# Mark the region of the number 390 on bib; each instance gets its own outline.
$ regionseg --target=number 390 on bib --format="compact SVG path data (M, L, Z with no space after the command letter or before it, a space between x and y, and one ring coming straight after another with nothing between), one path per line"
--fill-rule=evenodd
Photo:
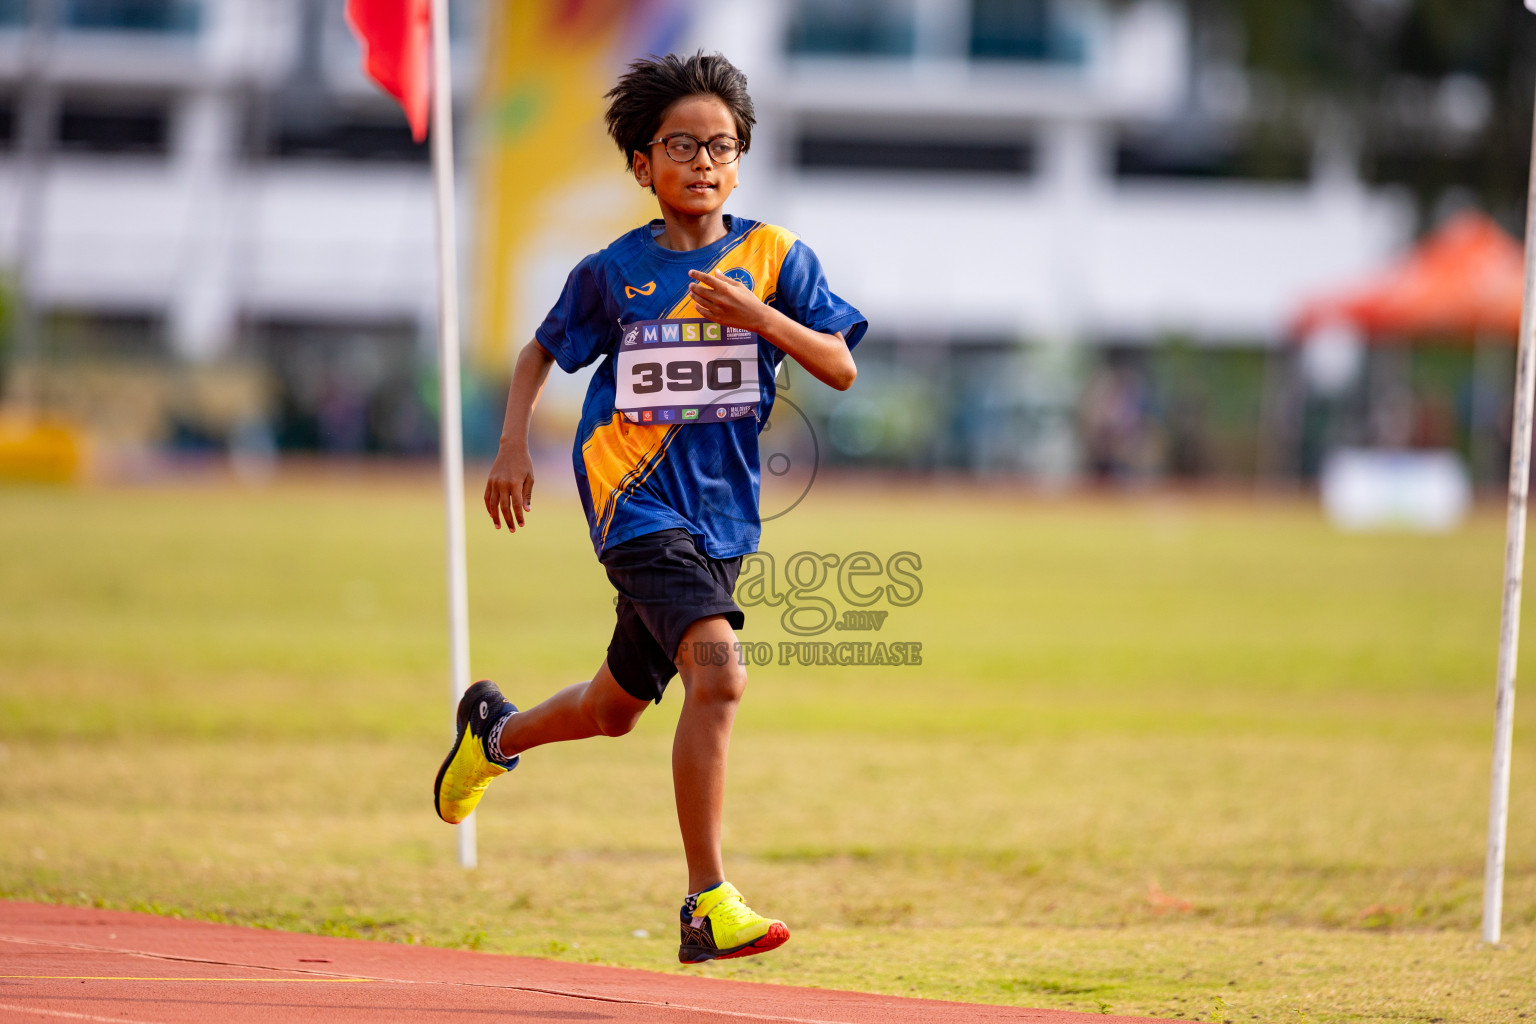
M757 336L752 332L700 319L667 319L621 324L621 339L616 362L615 409L631 422L673 424L725 421L756 416L760 399Z

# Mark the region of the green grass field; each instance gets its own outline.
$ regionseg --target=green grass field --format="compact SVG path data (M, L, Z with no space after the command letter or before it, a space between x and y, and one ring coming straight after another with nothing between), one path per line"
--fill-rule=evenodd
M1346 536L1331 531L1310 503L1201 499L1049 500L920 484L874 488L820 482L802 507L770 525L763 545L780 564L797 551L920 555L921 600L891 611L880 632L817 637L922 642L923 664L898 667L754 667L733 748L726 849L731 876L759 909L788 919L796 937L779 953L704 968L716 975L934 997L1228 1021L1512 1021L1536 1010L1536 713L1519 705L1504 946L1478 943L1503 521L1493 508L1452 537ZM675 970L675 913L684 882L667 761L677 695L651 711L635 734L537 751L489 793L480 813L481 868L462 872L428 793L449 733L441 517L432 477L342 474L285 479L263 491L216 483L0 492L0 897L146 909L284 928ZM610 595L573 499L553 483L542 490L531 529L513 539L489 529L471 498L470 564L473 665L525 704L592 672L611 629ZM754 607L743 640L785 642L779 609Z

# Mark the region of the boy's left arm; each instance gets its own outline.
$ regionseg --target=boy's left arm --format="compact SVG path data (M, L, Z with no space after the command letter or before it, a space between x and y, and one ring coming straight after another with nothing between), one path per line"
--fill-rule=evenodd
M828 334L815 331L799 323L763 302L748 288L717 271L708 274L692 269L689 274L695 281L689 287L692 299L704 315L724 325L752 331L776 346L793 358L817 379L840 391L849 389L856 377L857 370L851 353L841 333Z

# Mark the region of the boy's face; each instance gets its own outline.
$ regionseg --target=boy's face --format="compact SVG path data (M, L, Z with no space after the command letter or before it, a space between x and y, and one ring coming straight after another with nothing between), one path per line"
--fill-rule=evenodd
M739 159L723 165L710 157L707 146L701 145L692 160L678 163L668 156L663 145L658 143L634 154L633 173L639 185L653 188L664 215L698 218L718 213L737 183ZM687 134L703 142L721 136L736 137L736 123L725 105L715 96L702 95L680 99L668 109L654 138L663 139L675 134Z

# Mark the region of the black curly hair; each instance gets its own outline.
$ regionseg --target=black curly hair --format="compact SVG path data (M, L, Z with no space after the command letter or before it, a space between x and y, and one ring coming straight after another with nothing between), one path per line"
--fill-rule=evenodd
M745 75L719 53L705 55L702 50L688 57L671 54L634 60L605 98L610 102L604 117L608 132L625 156L627 169L632 169L634 153L644 150L655 135L667 110L679 100L698 95L708 95L719 99L731 113L745 152L750 146L751 131L756 119Z

